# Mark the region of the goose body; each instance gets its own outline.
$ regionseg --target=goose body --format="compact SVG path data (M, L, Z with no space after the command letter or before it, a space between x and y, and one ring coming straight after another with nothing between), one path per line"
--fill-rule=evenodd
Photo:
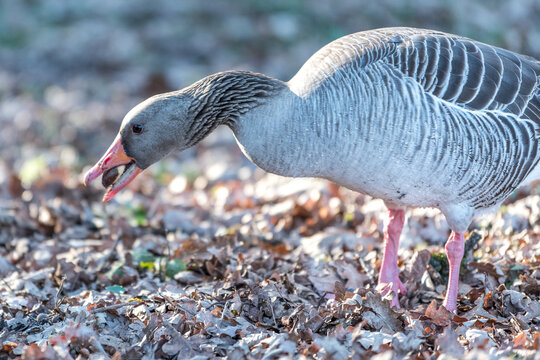
M455 231L465 231L475 214L497 206L531 175L529 181L538 179L540 152L540 64L532 59L456 36L424 30L398 28L372 31L349 35L330 44L315 54L287 84L287 88L273 101L251 111L242 121L231 126L245 154L264 170L286 176L323 177L354 190L380 198L395 206L434 207L441 209ZM481 71L492 75L470 79Z
M388 28L352 34L332 42L313 55L290 81L285 82L249 72L226 72L212 75L180 91L158 95L140 104L126 116L116 141L99 163L86 175L88 181L119 165L127 164L126 174L107 190L111 197L145 167L175 149L183 149L196 143L220 124L229 125L246 156L266 171L289 177L322 177L354 190L383 199L389 208L389 220L385 233L385 254L379 282L390 283L390 290L404 292L397 267L397 247L404 219L403 209L407 207L437 207L443 212L453 232L446 246L451 268L445 306L455 312L459 263L463 253L463 235L476 214L499 206L520 184L540 178L540 63L535 59L458 36L429 30L406 28Z

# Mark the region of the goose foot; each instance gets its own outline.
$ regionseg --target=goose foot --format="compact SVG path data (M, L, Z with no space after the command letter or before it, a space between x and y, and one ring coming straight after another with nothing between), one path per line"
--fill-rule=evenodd
M383 281L379 280L378 288L382 296L386 296L391 292L394 294L391 301L391 307L395 307L400 310L399 294L406 295L407 291L406 287L404 285L401 281L398 276L395 276L393 280L389 281Z

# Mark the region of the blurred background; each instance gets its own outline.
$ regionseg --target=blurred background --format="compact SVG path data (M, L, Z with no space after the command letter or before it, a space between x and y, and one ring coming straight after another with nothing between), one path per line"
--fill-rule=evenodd
M143 99L154 94L182 88L211 73L232 69L242 69L260 72L285 80L289 79L312 54L325 44L345 34L373 28L392 26L425 27L455 33L540 58L540 0L459 0L449 1L415 0L345 0L321 1L287 0L263 1L238 0L207 2L196 0L125 1L115 0L0 0L0 181L3 198L19 194L47 175L61 180L62 186L77 187L80 172L96 161L111 142L125 113ZM184 169L197 173L220 161L235 161L252 169L236 147L229 131L222 129L199 147L220 147L224 158L195 161L198 150L194 149L152 168L152 173L169 174ZM227 172L227 166L215 166L214 179ZM9 174L16 174L22 181L22 186ZM26 193L25 197L30 200L32 193Z

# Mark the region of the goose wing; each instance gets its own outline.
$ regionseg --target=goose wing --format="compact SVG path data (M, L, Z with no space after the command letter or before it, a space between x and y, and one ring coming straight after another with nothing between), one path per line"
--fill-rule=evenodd
M406 29L391 37L391 33L381 33L381 38L395 45L395 50L381 60L400 71L403 75L414 79L428 93L444 102L449 103L470 112L469 119L482 118L473 115L483 113L502 129L505 135L498 140L509 142L519 141L519 144L504 146L506 154L499 157L496 173L500 174L490 186L488 192L484 188L482 195L475 191L475 206L487 206L510 193L530 175L534 178L538 176L536 168L540 158L540 63L533 58L458 36L425 30ZM486 173L494 170L489 170L490 166L486 166ZM488 137L494 134L483 134ZM490 158L496 156L492 153Z
M462 37L437 31L411 28L385 28L352 34L336 40L322 48L310 58L291 81L300 95L307 93L339 71L351 72L358 71L376 62L384 62L404 76L411 77L423 87L424 91L433 95L439 99L466 109L480 111L496 111L531 120L540 126L540 62L530 57L492 46Z
M540 126L540 63L533 58L465 38L438 32L407 30L387 40L396 43L395 51L384 60L396 67L405 75L412 77L429 93L445 101L469 110L496 111L517 116L522 119L529 119Z

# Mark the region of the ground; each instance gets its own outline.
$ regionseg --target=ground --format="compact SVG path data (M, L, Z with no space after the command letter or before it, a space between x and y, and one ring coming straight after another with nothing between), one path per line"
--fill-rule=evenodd
M440 212L430 209L409 209L399 254L400 276L408 291L397 310L375 288L381 262L385 211L382 202L318 179L288 179L265 173L244 158L227 128L221 128L197 146L151 167L109 204L100 203L104 191L98 183L84 188L81 174L98 159L112 141L125 112L149 95L182 87L210 73L236 68L258 71L287 80L316 49L340 35L364 29L392 25L414 25L451 31L539 57L539 8L535 2L502 1L495 11L476 1L434 2L346 1L307 3L300 1L253 2L243 1L217 2L212 8L202 8L198 1L114 1L84 0L73 2L57 0L45 2L21 1L0 3L0 339L0 358L47 359L92 359L279 358L352 359L431 358L461 359L500 358L540 359L540 198L538 186L530 185L514 193L499 211L476 220L467 236L466 255L462 264L458 314L451 314L441 308L448 272L443 246L450 232Z
M434 211L411 210L400 254L401 276L409 294L401 299L401 310L392 309L375 288L381 261L383 202L335 186L323 180L286 179L251 168L237 151L224 152L221 144L199 149L206 155L185 175L177 175L170 181L146 175L114 203L105 205L97 201L103 192L99 187L85 188L58 170L46 169L30 190L22 190L17 176L11 175L8 186L14 195L21 191L23 199L35 192L51 194L48 202L13 201L0 219L0 240L2 245L0 295L0 337L4 356L86 358L185 358L197 355L202 359L217 356L271 358L286 354L327 359L368 358L376 354L426 358L442 353L452 357L494 356L533 358L540 343L540 260L538 195L518 194L498 213L479 220L467 241L467 254L462 266L458 315L452 315L441 307L448 269L442 241L449 232L442 216ZM228 166L216 167L204 162L218 159Z

